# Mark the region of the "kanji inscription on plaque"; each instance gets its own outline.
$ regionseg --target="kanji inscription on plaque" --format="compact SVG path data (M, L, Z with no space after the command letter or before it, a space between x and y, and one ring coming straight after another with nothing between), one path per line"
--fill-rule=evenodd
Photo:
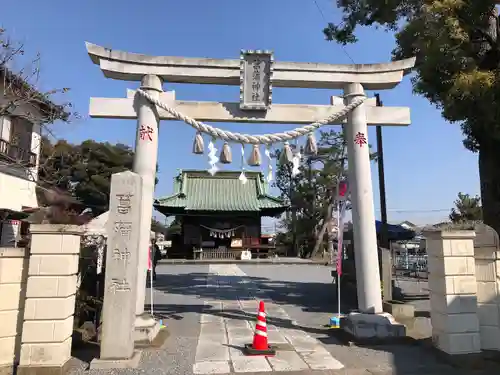
M243 110L251 110L264 111L268 109L272 101L272 88L273 56L272 52L258 50L254 51L250 50L244 50L241 52L240 91L240 108Z

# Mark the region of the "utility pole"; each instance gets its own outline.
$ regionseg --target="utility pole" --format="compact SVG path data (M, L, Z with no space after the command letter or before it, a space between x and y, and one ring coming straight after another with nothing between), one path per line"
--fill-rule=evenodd
M382 127L377 125L376 130L378 165L379 185L381 216L381 222L380 245L379 250L382 249L379 253L379 260L380 272L383 288L383 297L384 301L388 301L392 300L392 256L390 252L390 245L388 235L387 210L386 201L385 179L384 166L383 142L382 137ZM376 100L376 105L380 107L383 105L379 94L375 94Z
M388 235L387 226L387 215L386 196L385 181L384 160L383 147L382 130L382 126L376 126L377 154L378 173L379 179L380 206L381 212L381 220L382 226L381 230L380 243L381 247L388 249L389 247ZM376 102L376 106L381 107L383 106L383 102L382 102L378 93L375 94Z

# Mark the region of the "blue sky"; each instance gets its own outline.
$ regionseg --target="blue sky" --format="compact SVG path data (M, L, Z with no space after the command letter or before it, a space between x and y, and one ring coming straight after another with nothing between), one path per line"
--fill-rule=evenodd
M325 41L321 31L327 21L337 22L341 17L332 0L256 0L249 2L229 0L203 1L143 0L69 1L4 0L0 25L8 30L12 37L26 44L26 54L33 55L40 51L42 58L42 72L39 84L41 89L70 87L71 91L66 99L72 101L78 111L87 115L89 97L125 97L127 88L136 88L138 83L115 81L104 78L98 66L92 64L86 52L84 41L115 49L147 54L195 57L238 58L240 49L274 49L275 60L307 62L341 63L372 63L388 61L394 44L394 36L381 30L369 29L359 30L360 43L345 48ZM410 81L408 76L396 89L380 92L385 106L410 106L412 115L411 127L384 128L387 199L390 222L409 220L419 224L436 222L446 218L458 191L479 195L477 156L463 149L460 127L442 120L439 112L424 99L412 94ZM160 132L158 197L172 193L172 179L179 168L206 168L207 158L191 154L193 130L181 122L162 122ZM134 144L135 121L91 119L87 117L71 125L57 125L54 130L57 136L76 143L86 139ZM167 84L163 90L175 90L178 99L191 100L238 101L238 87ZM324 90L278 89L273 94L273 102L281 103L327 104L330 96L341 92ZM276 132L294 127L285 125L221 124L225 129L255 133ZM377 167L372 165L376 215L379 216L378 181ZM369 142L375 145L375 128L370 128Z

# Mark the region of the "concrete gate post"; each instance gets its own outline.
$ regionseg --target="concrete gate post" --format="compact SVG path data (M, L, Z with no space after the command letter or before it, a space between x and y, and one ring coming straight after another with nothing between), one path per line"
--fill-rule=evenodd
M0 248L0 336L0 374L10 375L14 373L14 368L19 362L19 356L21 340L22 328L24 317L24 310L29 254L28 250L24 248Z
M17 370L17 375L27 375L43 373L64 373L71 357L71 351L79 256L80 250L80 239L83 232L80 227L71 225L34 224L30 226L31 238L30 254L23 321L19 366Z
M475 232L471 230L429 230L422 233L426 239L427 248L429 277L428 281L430 292L432 335L434 345L440 350L450 355L471 354L480 352L481 346L481 340L478 316L476 272L474 254L474 244Z

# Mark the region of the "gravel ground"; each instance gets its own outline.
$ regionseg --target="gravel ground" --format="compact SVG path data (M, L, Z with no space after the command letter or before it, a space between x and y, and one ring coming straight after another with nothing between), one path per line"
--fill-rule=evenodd
M252 265L246 264L237 266L270 297L274 303L280 304L299 327L322 342L332 355L347 367L342 374L412 375L423 374L428 375L453 373L457 375L461 372L439 363L431 353L420 347L404 345L379 346L371 348L363 347L351 347L340 345L323 327L337 310L329 267L317 265ZM80 361L70 374L76 375L90 374L97 375L113 374L120 375L154 374L191 375L199 332L199 316L204 300L211 300L210 289L205 287L208 265L196 264L174 265L162 264L157 267L158 278L155 288L155 311L162 316L171 334L163 348L156 350L147 350L143 352L141 363L138 369L98 371L84 371L85 363Z
M154 297L156 316L161 316L166 323L170 336L163 347L158 350L147 350L143 351L139 369L99 370L85 371L87 364L81 361L76 361L74 370L69 374L73 375L135 375L139 374L158 375L162 374L175 375L192 374L192 369L199 332L199 313L203 306L203 298L195 293L198 290L202 291L206 284L206 274L208 270L208 265L177 265L173 266L165 265L160 265L156 268L158 274ZM147 295L147 303L149 303L149 289Z

